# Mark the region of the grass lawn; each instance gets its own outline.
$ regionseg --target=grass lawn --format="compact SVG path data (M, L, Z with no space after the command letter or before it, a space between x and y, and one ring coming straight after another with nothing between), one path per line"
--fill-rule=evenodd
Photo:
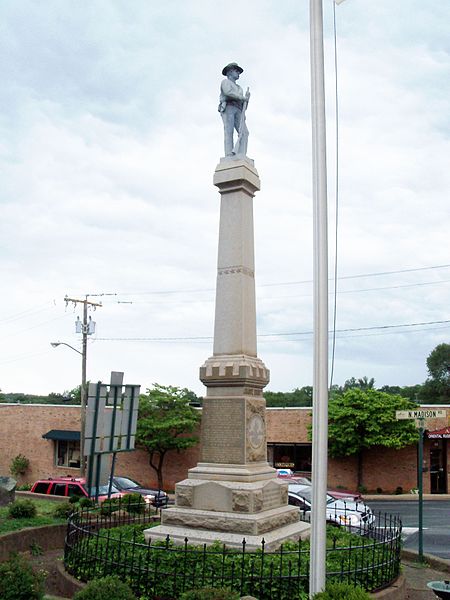
M11 519L8 514L8 506L4 507L0 507L0 535L6 533L19 530L24 528L55 524L64 523L66 519L57 519L52 516L54 511L58 504L53 501L37 499L31 501L37 506L37 516L33 518Z

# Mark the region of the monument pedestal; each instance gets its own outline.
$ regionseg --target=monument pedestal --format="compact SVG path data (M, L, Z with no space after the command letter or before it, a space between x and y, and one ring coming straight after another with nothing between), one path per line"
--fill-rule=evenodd
M176 484L176 506L162 511L161 525L145 532L146 539L164 539L169 535L173 542L210 543L218 540L230 546L241 548L244 537L247 549L259 549L264 538L266 550L274 550L284 541L307 536L310 525L299 521L299 509L288 505L288 483L276 478L276 472L267 462L265 402L262 391L269 381L269 371L256 354L256 322L253 227L253 195L259 189L259 177L251 159L241 158L222 159L215 172L214 183L221 192L221 205L214 341L214 353L200 369L200 378L208 390L203 402L201 434L203 460L188 472L188 478Z

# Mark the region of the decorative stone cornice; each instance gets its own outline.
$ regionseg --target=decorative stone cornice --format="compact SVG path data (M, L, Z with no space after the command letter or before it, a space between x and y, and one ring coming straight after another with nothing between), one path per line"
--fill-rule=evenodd
M200 369L200 378L206 387L241 386L256 387L261 389L267 385L270 379L270 372L266 367L261 359L245 355L225 355L221 356L215 356L208 358L204 364Z

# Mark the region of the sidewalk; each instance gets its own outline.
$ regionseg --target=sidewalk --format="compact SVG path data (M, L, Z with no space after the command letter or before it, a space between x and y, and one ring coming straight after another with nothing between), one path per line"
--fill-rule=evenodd
M418 556L416 552L403 550L402 555L402 570L406 580L406 600L431 600L436 598L433 592L427 587L427 583L431 581L441 581L450 579L450 561L438 558L431 555L423 555L426 563L422 565L416 561Z

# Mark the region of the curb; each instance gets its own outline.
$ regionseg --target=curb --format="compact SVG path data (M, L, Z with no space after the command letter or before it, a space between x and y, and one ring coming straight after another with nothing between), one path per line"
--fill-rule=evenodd
M442 572L446 573L450 573L450 560L437 557L433 555L427 554L423 554L424 559L426 563L435 569ZM419 562L419 556L417 551L406 549L401 550L401 558L411 560L415 562Z
M379 500L384 501L414 501L418 502L419 498L418 494L396 494L392 495L386 494L363 494L362 497L364 501L375 501ZM450 500L450 494L423 494L423 500L427 500L446 501Z
M86 583L80 581L68 573L65 569L64 562L62 561L57 564L57 569L60 581L63 585L63 593L68 594L63 598L73 598L74 594L82 589L86 586Z
M39 546L43 552L55 549L64 548L64 541L67 529L67 524L55 524L21 529L21 530L10 532L0 535L0 562L8 560L10 553L17 552L26 552L30 550L30 546L35 544Z

